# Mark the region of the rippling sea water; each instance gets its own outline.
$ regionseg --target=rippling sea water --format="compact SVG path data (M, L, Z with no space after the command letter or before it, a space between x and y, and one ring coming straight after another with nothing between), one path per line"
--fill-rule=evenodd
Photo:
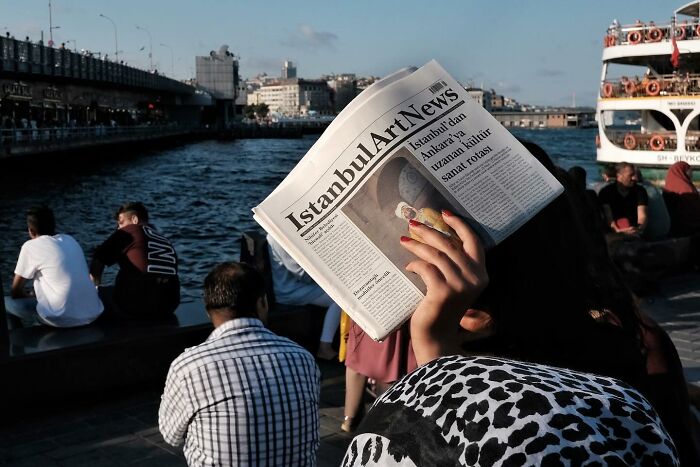
M9 290L18 252L23 242L27 240L25 212L28 207L44 203L55 211L59 231L73 235L83 247L89 260L95 247L109 235L116 226L113 216L117 207L125 201L141 201L148 207L152 223L173 242L179 257L184 300L199 298L202 281L209 269L218 262L237 259L239 255L238 241L242 232L259 228L252 218L251 208L261 202L295 165L316 140L316 136L297 139L242 140L230 142L207 141L155 152L129 154L127 158L100 162L96 153L94 163L71 168L32 171L0 168L0 275L5 292ZM516 130L512 131L518 137L532 141L543 147L558 164L565 168L579 164L588 170L590 180L597 177L594 141L596 130ZM117 270L114 266L104 278L109 282Z

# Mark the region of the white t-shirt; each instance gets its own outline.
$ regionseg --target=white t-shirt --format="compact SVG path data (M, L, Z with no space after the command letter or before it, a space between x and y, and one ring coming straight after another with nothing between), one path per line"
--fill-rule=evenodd
M74 238L65 234L58 234L53 236L43 235L23 243L14 273L26 279L33 279L37 302L37 312L43 321L56 327L66 327L84 325L94 321L103 310L103 305L98 296L96 288L90 279L84 253Z

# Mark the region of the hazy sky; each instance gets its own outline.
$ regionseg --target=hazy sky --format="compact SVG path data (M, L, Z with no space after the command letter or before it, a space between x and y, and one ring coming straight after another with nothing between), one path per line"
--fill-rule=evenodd
M249 77L261 72L278 77L284 59L297 63L299 77L313 78L325 73L348 73L382 76L408 65L421 65L434 57L461 82L493 88L524 103L550 105L571 105L574 92L577 105L594 105L598 87L603 34L614 17L623 24L632 24L636 18L661 24L670 22L674 9L685 3L660 0L495 0L427 1L409 0L297 1L149 0L52 0L55 42L86 49L114 54L114 26L99 13L112 17L117 26L120 54L130 65L148 68L149 35L135 26L140 26L151 32L155 67L169 75L171 67L171 51L164 44L173 47L175 77L179 79L194 76L194 56L207 54L225 44L241 59L241 77ZM19 39L29 35L32 40L38 40L43 29L45 43L49 35L49 0L0 0L0 34L8 30Z

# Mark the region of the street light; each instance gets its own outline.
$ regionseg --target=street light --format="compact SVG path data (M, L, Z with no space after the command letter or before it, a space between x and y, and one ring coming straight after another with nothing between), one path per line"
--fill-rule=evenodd
M115 60L117 63L119 62L118 57L119 50L118 47L118 43L117 28L116 24L113 19L103 14L99 14L99 16L108 20L111 22L114 28L115 44Z
M49 30L50 36L48 45L53 48L54 43L52 34L53 30L59 28L59 27L54 28L52 22L52 7L51 0L49 0L48 4L49 12Z
M152 36L149 30L145 28L138 25L136 25L136 29L145 31L148 34L149 38L149 71L153 71L152 52Z
M174 52L172 47L166 44L162 43L160 45L169 49L170 49L171 57L171 78L175 79L174 78Z
M77 48L77 44L75 39L69 39L65 41L68 43L72 42L74 46L74 52L76 52L76 54L78 50Z

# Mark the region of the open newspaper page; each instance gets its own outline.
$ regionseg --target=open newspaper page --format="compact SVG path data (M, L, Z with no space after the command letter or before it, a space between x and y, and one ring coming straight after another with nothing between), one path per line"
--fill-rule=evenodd
M448 209L466 219L477 232L488 249L503 240L560 194L563 189L553 176L504 128L486 111L434 60L414 72L402 71L348 107L278 187L254 211L254 217L363 329L375 340L381 340L408 319L425 293L425 287L419 277L404 270L405 264L414 258L400 246L399 236L410 235L407 222L414 218L460 241L441 219L440 210Z

